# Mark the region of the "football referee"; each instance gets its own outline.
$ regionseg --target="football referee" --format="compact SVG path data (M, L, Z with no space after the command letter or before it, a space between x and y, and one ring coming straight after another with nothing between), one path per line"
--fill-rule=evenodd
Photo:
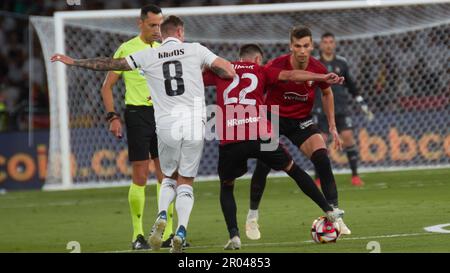
M132 250L141 250L150 248L144 236L142 221L145 201L145 188L149 171L149 153L154 162L157 179L157 197L159 197L160 184L163 178L158 157L158 148L153 105L149 96L150 92L144 76L137 69L130 71L109 71L102 87L102 97L107 113L106 119L109 123L109 130L116 138L122 138L122 124L120 114L115 112L112 91L113 87L122 75L126 87L125 98L126 109L124 117L126 126L129 159L132 166L132 182L129 189L128 197L133 228ZM163 20L162 10L153 4L142 7L138 23L140 34L120 46L114 54L114 58L123 58L133 53L152 47L157 47L161 44L156 41L160 39L160 26ZM170 205L168 213L168 221L166 231L163 237L166 246L170 240L172 225L173 204Z

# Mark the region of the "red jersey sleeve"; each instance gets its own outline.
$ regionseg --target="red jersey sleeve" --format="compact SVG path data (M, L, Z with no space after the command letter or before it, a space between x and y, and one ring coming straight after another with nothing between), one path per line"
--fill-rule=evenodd
M203 81L205 86L208 86L215 85L215 80L216 76L215 73L208 69L206 69L203 73Z
M275 84L278 80L279 74L281 73L282 69L270 66L265 66L263 68L266 80L266 85L270 85Z

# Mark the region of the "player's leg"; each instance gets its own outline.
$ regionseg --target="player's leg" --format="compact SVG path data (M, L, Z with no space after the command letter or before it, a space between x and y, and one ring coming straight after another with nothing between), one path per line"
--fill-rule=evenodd
M310 118L300 120L290 119L284 122L289 122L289 133L285 135L295 145L311 160L320 178L322 191L329 204L336 207L338 206L338 195L333 173L331 167L331 163L328 154L325 142L321 135L321 131L319 129Z
M241 243L239 231L237 221L237 207L236 202L234 196L234 179L232 180L221 180L220 199L221 208L223 213L229 234L229 239L225 245L223 250L236 250L241 248Z
M249 214L251 214L251 211L255 211L257 217L258 208L261 201L264 190L265 190L266 180L267 177L270 172L271 168L264 163L260 160L257 160L255 169L251 179L250 192L250 209Z
M157 178L156 193L157 198L156 201L158 206L159 198L159 194L161 186L164 176L161 170L159 159L158 147L158 143L156 131L156 126L153 107L144 107L146 111L143 118L146 122L146 126L149 128L146 131L146 137L149 143L150 147L150 154L154 164L155 170L155 174ZM173 231L173 203L171 203L168 209L167 214L167 225L163 235L163 247L170 247L170 238Z
M336 117L336 123L340 136L343 141L343 147L347 155L348 160L352 173L352 185L357 186L361 186L364 184L359 176L357 171L358 159L358 151L354 137L353 132L353 126L352 121L350 117L345 115L341 115Z
M174 205L172 201L169 206L167 212L167 223L166 228L163 234L163 238L162 248L166 248L170 247L171 240L174 234L173 233L173 213ZM157 176L158 184L157 182L156 187L157 205L158 205L160 198L160 193L162 182L164 178L164 176L160 168L160 165L159 158L158 158L153 159L153 160L155 167L155 175Z
M165 232L169 216L168 213L169 206L172 206L176 196L177 176L177 172L173 172L171 176L164 175L161 185L158 201L158 214L155 222L152 227L149 238L149 243L153 250L159 250L160 247L162 247L163 239L163 235Z
M256 166L251 179L250 188L250 207L247 215L246 224L246 234L249 239L256 240L260 239L261 235L260 234L258 222L259 216L259 210L258 210L265 188L268 174L270 173L271 168L264 163L260 160L257 160Z
M229 234L230 239L236 236L240 236L238 227L236 214L237 212L237 208L234 196L234 178L229 180L220 180L220 203L222 211Z
M299 147L302 152L311 160L317 171L321 180L321 187L324 194L328 202L333 206L338 207L338 196L337 189L334 177L331 166L331 162L329 158L327 149L324 140L320 134L313 134L304 142Z
M300 150L307 156L308 156L318 171L321 181L321 185L322 191L326 199L330 205L334 208L338 209L338 195L336 183L334 177L331 166L331 162L329 158L325 143L322 138L320 134L317 133L312 135L300 146ZM341 230L341 234L347 235L352 233L343 221L342 217L338 219Z
M178 178L177 184L176 195L175 208L177 213L178 219L178 226L175 233L174 237L172 239L172 244L171 253L181 253L184 245L186 241L187 233L187 229L190 216L194 203L194 197L193 186L194 176L184 176L180 174Z
M327 116L322 114L317 116L317 126L319 129L322 137L325 143L327 143L328 137L328 131L329 133L328 125ZM315 165L314 164L315 176L315 182L318 188L319 187L320 188L321 187L319 173Z
M244 141L246 142L228 144L219 147L219 151L218 172L220 180L220 203L229 235L229 239L224 247L225 250L229 250L240 249L241 245L240 236L237 220L237 207L234 195L234 180L247 172L247 163L248 157L246 153L248 149L250 149L252 145L250 141Z
M157 202L158 206L159 201L161 186L164 176L162 172L158 155L158 147L156 134L154 134L154 138L152 139L151 146L151 154L155 169L155 174L157 178L156 190ZM166 248L170 247L170 243L173 236L173 210L175 204L171 203L167 211L167 223L166 228L163 234L163 240L162 247L166 247Z
M167 223L168 211L170 204L174 201L177 194L176 190L177 186L177 181L178 175L177 170L179 162L181 147L181 140L175 140L171 138L170 130L160 130L157 138L158 140L158 146L159 158L162 174L163 172L164 177L162 181L158 203L158 214L155 222L152 228L152 231L149 238L149 242L153 250L159 250L162 244L162 237Z
M246 226L246 234L249 239L256 240L260 238L260 234L258 222L259 216L259 210L258 210L265 188L268 174L270 173L271 168L265 164L265 163L258 159L256 165L256 166L251 178L250 191L250 207L247 215ZM270 121L272 118L279 121L279 134L284 134L284 124L282 119L272 113L268 112L267 117Z
M358 150L354 139L352 130L343 130L340 134L340 136L343 141L343 146L344 150L346 153L348 160L352 173L352 179L351 181L353 186L363 186L364 184L360 177L359 176L357 171L358 163Z
M171 253L177 253L182 252L183 245L185 244L187 235L187 229L190 216L194 203L193 181L197 174L203 150L204 141L202 137L200 140L195 139L191 140L184 138L182 141L180 148L180 160L178 166L178 174L179 174L177 183L175 207L178 218L178 226L172 241Z
M280 145L275 151L263 151L259 153L259 158L267 165L276 170L284 170L290 177L294 179L299 188L319 206L325 213L329 213L333 211L333 209L324 197L320 191L315 185L313 180L305 171L298 167L292 159L288 152Z

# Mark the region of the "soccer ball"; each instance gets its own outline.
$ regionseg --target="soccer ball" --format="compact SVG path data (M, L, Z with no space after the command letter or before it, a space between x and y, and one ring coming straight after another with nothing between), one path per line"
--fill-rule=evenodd
M326 217L322 216L313 221L311 232L311 234L314 241L314 242L319 243L335 243L338 238L340 234L340 231L339 226L337 223L333 223L329 221Z

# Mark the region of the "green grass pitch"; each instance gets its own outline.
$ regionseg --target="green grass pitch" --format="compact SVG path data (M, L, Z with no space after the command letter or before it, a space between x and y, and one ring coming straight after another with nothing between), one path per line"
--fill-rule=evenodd
M369 253L368 242L375 241L379 243L381 252L450 252L450 234L425 232L424 227L450 223L450 169L435 169L431 170L371 173L361 175L367 185L361 188L351 187L349 175L336 175L341 206L346 212L345 221L352 231L352 235L340 238L337 243L320 245L311 242L310 231L312 221L322 214L319 208L297 188L294 182L287 178L270 178L260 208L260 228L263 237L256 242L246 239L244 226L249 203L249 180L236 181L235 194L238 204L238 218L243 246L237 252L299 252L303 253L332 252L342 253L353 252ZM132 232L127 199L128 187L48 192L11 192L0 196L0 252L71 252L66 249L68 241L78 241L81 246L81 252L129 252ZM196 183L194 188L195 202L188 229L188 241L193 245L186 252L222 252L228 237L218 198L219 181ZM147 187L147 195L144 217L145 230L149 232L156 213L155 185Z

